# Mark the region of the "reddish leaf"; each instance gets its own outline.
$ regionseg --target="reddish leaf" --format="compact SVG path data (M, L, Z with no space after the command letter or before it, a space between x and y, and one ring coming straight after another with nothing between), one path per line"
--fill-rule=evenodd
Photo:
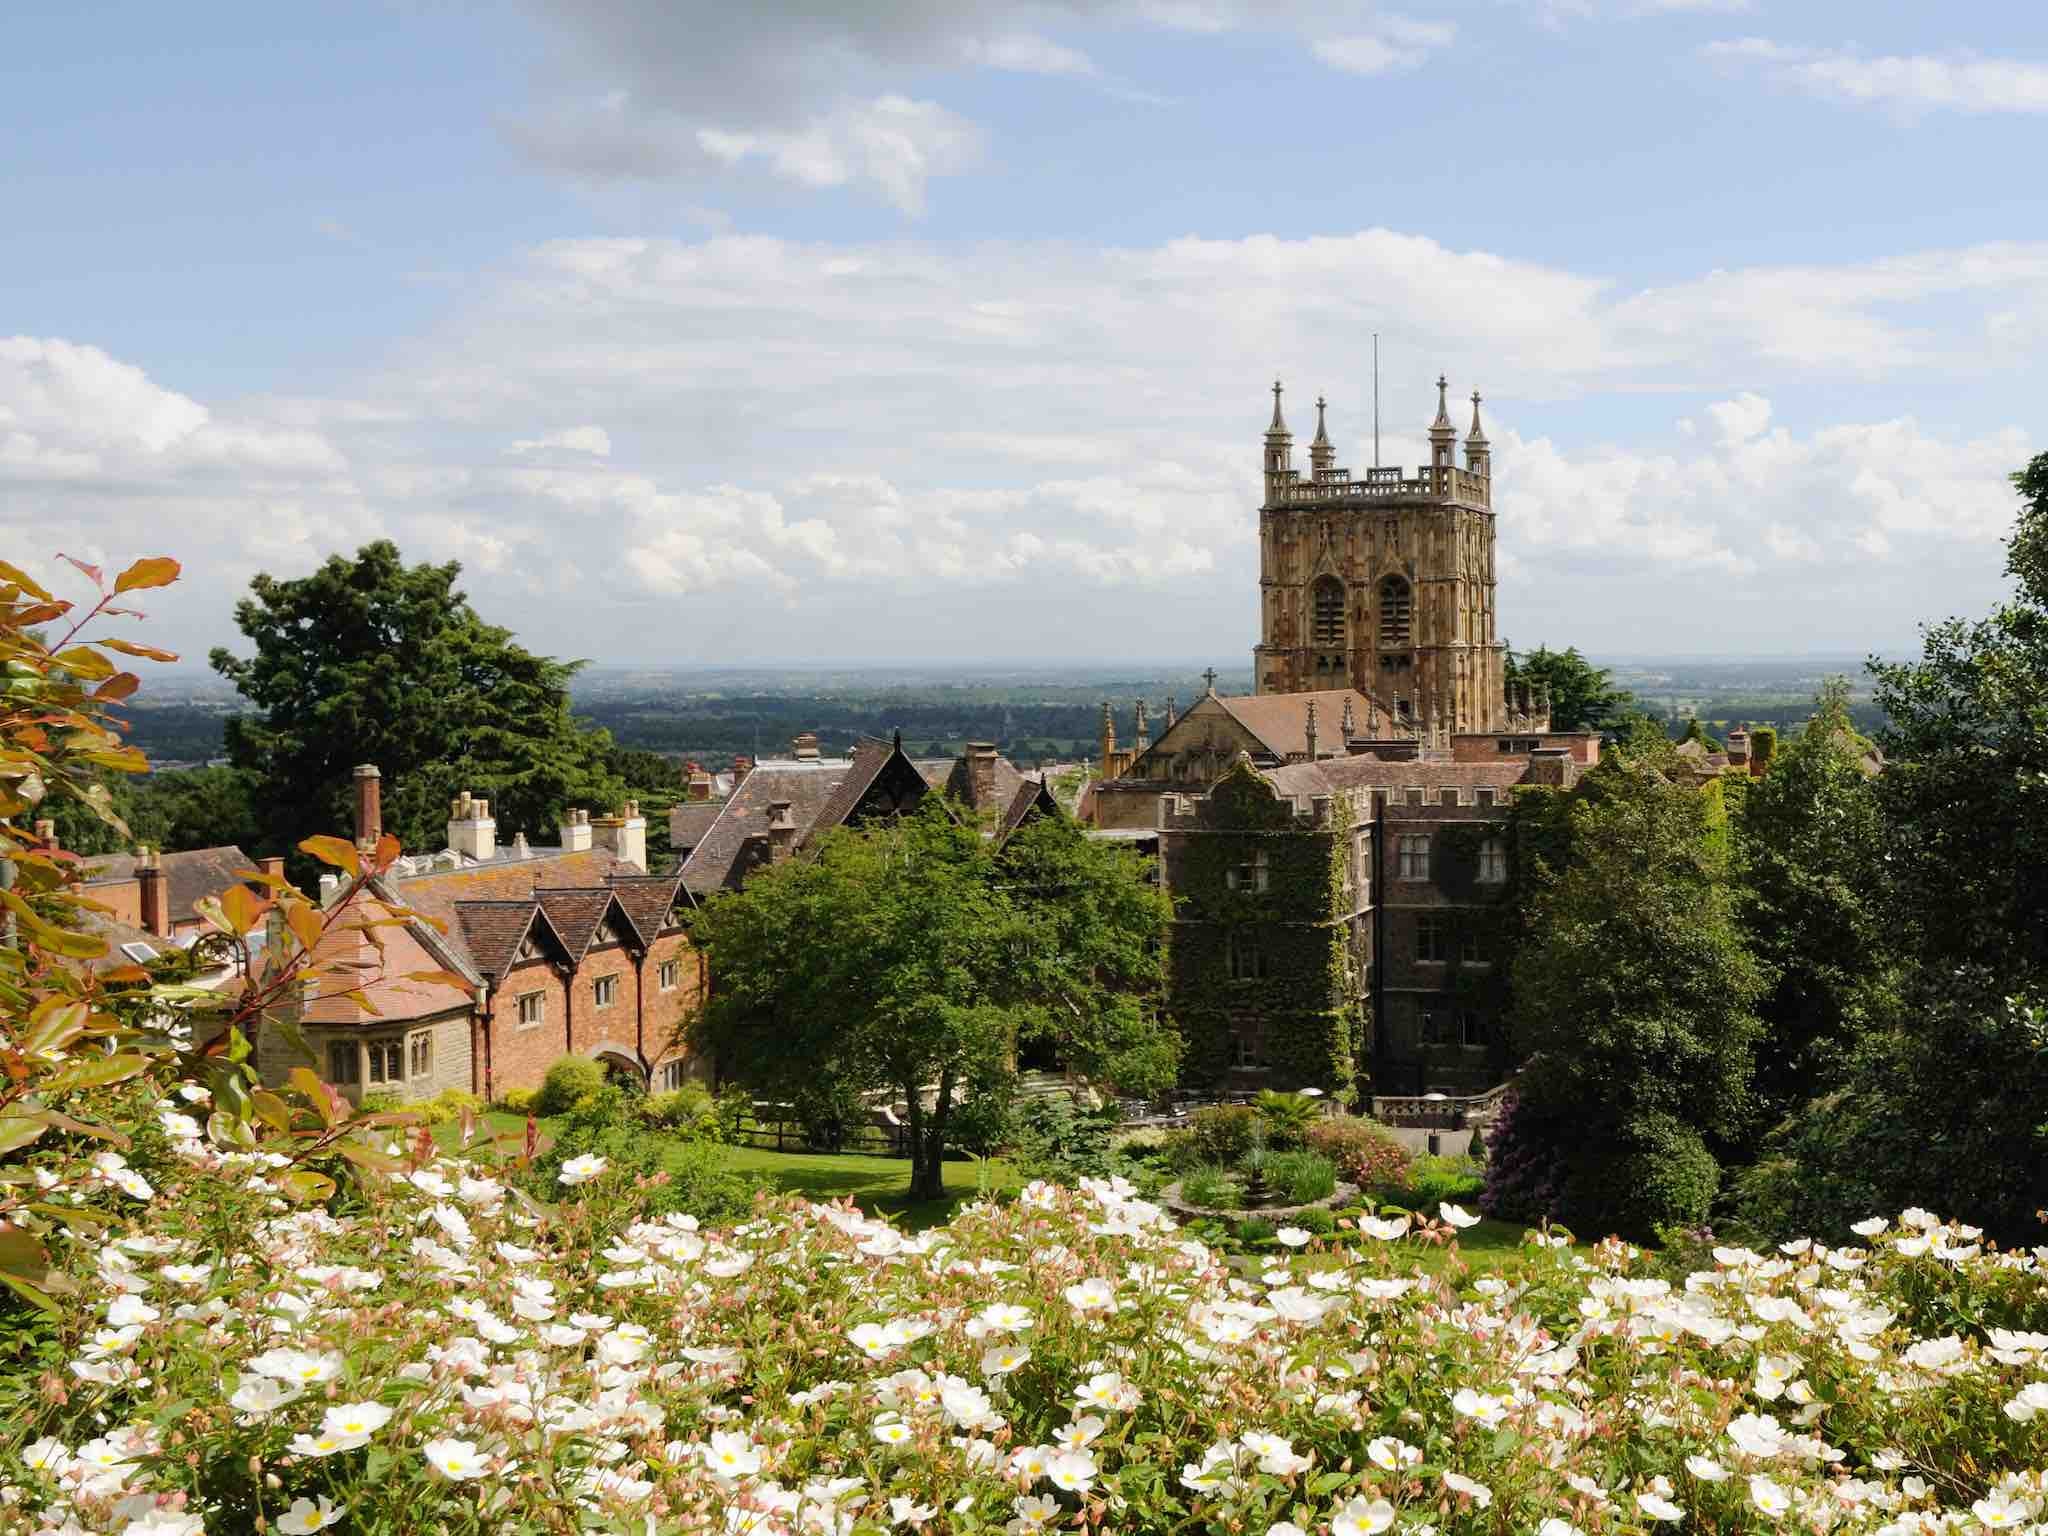
M118 672L98 687L92 695L95 700L105 702L116 702L127 698L134 694L140 686L140 678L134 673Z
M67 554L59 552L58 557L83 573L98 586L104 587L103 573L99 567L80 560Z

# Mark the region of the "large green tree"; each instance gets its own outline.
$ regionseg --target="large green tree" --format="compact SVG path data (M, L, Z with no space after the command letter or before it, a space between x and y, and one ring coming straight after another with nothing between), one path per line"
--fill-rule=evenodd
M458 563L406 565L394 544L378 540L349 558L333 556L308 577L286 580L259 574L234 615L255 653L246 659L216 648L210 661L258 711L228 721L227 756L250 780L259 839L267 849L290 849L307 833L349 828L352 819L351 774L356 763L376 763L383 773L383 823L411 850L441 847L449 800L465 788L492 800L500 838L546 836L565 807L612 808L624 789L608 765L609 736L573 719L567 685L580 664L532 654L476 613L457 586Z
M1513 1039L1526 1064L1518 1088L1516 1134L1542 1145L1512 1148L1518 1160L1546 1165L1547 1210L1512 1213L1556 1215L1584 1229L1650 1237L1658 1225L1702 1219L1719 1183L1717 1148L1739 1133L1744 1123L1762 980L1736 926L1718 784L1702 789L1671 781L1648 762L1616 752L1550 810L1548 838L1529 837L1528 910L1512 962Z
M1814 717L1763 777L1749 784L1737 821L1739 913L1751 952L1762 962L1770 982L1758 1009L1765 1028L1758 1044L1753 1125L1761 1133L1810 1098L1839 1086L1858 1046L1895 1009L1899 962L1895 918L1883 886L1889 840L1870 763L1872 746L1851 723L1846 679L1831 678L1818 695Z
M255 820L249 781L241 771L223 766L157 772L135 778L106 778L112 805L129 830L125 837L76 802L60 802L52 811L62 846L84 855L122 852L142 843L166 852L234 844L253 854L263 835Z
M829 835L815 853L755 873L741 890L713 898L694 922L718 983L691 1027L695 1046L758 1089L794 1096L825 1080L858 1094L882 1092L905 1107L912 1158L911 1197L939 1198L945 1142L958 1119L1004 1097L1020 1042L1050 1037L1068 1064L1112 1088L1151 1094L1172 1083L1178 1054L1159 1013L1160 953L1168 914L1164 898L1145 882L1135 857L1089 841L1063 819L1028 825L1001 847L930 796L916 813L894 822Z
M1632 693L1612 686L1610 669L1595 667L1573 646L1557 652L1541 646L1522 654L1509 650L1504 680L1510 688L1539 687L1548 691L1553 729L1561 731L1600 730L1615 725L1634 700Z

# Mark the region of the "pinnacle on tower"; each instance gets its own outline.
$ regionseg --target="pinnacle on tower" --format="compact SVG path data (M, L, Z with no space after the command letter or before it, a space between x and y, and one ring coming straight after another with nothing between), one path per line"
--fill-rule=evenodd
M1344 703L1340 725L1343 736L1347 743L1356 736L1354 707L1352 698L1347 696Z
M1319 395L1316 401L1317 415L1317 429L1310 447L1310 458L1312 470L1317 474L1328 474L1335 466L1335 450L1327 435L1325 420L1326 400Z
M1455 438L1455 427L1448 415L1447 398L1447 377L1441 374L1436 384L1439 390L1439 409L1429 429L1429 434L1433 441L1440 436L1447 440Z
M1471 397L1473 408L1473 415L1470 430L1467 436L1467 450L1474 444L1483 445L1487 442L1481 423L1480 414L1481 394L1475 389Z
M1292 436L1282 414L1281 401L1283 389L1282 383L1277 377L1272 387L1274 398L1274 407L1272 420L1267 431L1267 437Z

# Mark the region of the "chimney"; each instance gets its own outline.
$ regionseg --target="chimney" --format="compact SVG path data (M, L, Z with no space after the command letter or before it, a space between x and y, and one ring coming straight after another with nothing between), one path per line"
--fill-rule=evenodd
M158 851L145 846L138 850L135 863L135 873L139 887L141 928L155 936L168 938L172 931L168 903L166 878Z
M693 802L705 802L711 799L714 791L715 783L713 775L699 764L691 763L688 768L686 798Z
M751 770L753 766L753 759L744 755L736 755L733 760L731 769L734 780L736 786Z
M965 744L964 753L967 771L967 787L970 807L976 810L990 809L997 799L995 768L998 754L994 743L971 741Z
M643 873L647 872L646 823L636 800L629 800L616 815L598 818L589 825L595 846L609 850L621 859L634 865Z
M1540 747L1531 753L1529 766L1524 779L1524 783L1569 789L1574 785L1578 776L1578 766L1567 747Z
M516 833L511 847L511 856L516 859L523 860L531 858L531 851L525 833L523 831Z
M358 848L364 851L372 850L382 834L381 817L381 777L379 769L372 763L355 766L353 773L355 793L355 835Z
M563 852L578 852L591 850L592 844L592 829L588 811L580 808L571 808L565 812L559 828L560 845Z
M1318 725L1316 701L1312 697L1307 701L1305 724L1305 739L1307 760L1312 763L1318 760Z
M475 862L489 862L495 855L495 822L491 815L488 800L475 798L466 790L451 803L450 819L447 824L447 847Z
M1731 765L1740 765L1746 767L1750 756L1750 738L1746 728L1738 727L1728 732L1726 739L1726 754Z
M340 876L331 870L320 875L318 886L318 904L324 909L332 905L340 897L342 890L342 881Z
M797 835L797 828L792 812L792 801L772 801L768 807L768 833L771 863L783 863L793 852Z
M803 732L792 739L792 757L799 761L816 761L820 758L819 740L815 732Z
M48 850L55 851L59 846L58 836L55 821L51 819L37 819L33 824L35 840Z
M284 874L284 860L282 856L267 856L258 858L255 862L259 873L281 879Z

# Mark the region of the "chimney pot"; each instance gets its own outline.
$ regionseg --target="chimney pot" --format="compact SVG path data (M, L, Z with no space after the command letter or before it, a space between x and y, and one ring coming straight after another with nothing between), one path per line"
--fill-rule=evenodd
M59 846L55 820L44 818L35 820L33 827L36 840L48 848L54 850Z
M155 937L169 937L172 931L167 895L167 879L156 850L146 846L138 851L135 868L139 890L140 926Z
M355 797L356 841L359 848L366 851L374 847L382 834L381 817L381 774L375 764L361 764L353 770Z

